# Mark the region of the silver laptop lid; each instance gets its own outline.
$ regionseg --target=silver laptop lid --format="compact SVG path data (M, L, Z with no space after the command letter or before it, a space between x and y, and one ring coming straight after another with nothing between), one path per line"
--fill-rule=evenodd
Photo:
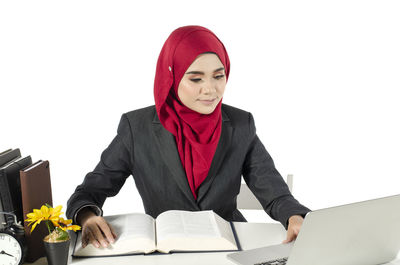
M287 265L347 265L372 265L384 263L394 259L397 255L400 248L400 195L397 195L388 197L366 201L314 211L308 214L305 220L289 257Z

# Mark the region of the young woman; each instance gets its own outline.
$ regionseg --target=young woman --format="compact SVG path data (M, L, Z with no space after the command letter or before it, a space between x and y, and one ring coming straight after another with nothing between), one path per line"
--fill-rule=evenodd
M107 197L116 195L128 176L132 175L143 201L145 212L154 217L165 211L173 209L193 211L212 210L228 221L246 221L236 206L236 199L240 188L242 176L265 210L273 219L278 220L288 229L286 243L296 238L302 223L303 216L310 210L300 204L291 195L286 184L276 169L272 159L257 136L252 115L248 112L223 104L222 100L230 68L228 55L222 42L208 29L198 26L185 26L173 31L162 48L157 65L154 88L155 105L133 111L122 115L117 134L106 150L102 153L101 160L94 170L87 174L82 184L78 186L68 202L66 215L82 226L83 245L90 243L97 247L114 242L116 236L112 228L102 217L101 207Z

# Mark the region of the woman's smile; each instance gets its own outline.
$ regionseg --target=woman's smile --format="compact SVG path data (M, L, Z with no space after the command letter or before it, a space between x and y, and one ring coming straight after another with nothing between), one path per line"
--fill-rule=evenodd
M214 103L217 98L212 98L214 99L201 99L197 100L199 101L203 104L206 105L210 105L214 104Z

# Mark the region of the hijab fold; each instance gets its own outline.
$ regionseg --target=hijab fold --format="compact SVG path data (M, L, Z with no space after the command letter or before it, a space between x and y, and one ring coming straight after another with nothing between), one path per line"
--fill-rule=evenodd
M218 39L214 33L204 27L196 26L186 26L177 29L171 33L164 45L160 53L157 64L154 87L154 93L156 109L161 124L170 132L174 135L178 151L182 165L186 174L189 186L195 199L197 199L197 191L200 185L207 176L218 144L222 129L221 100L218 104L213 112L209 114L202 114L192 110L187 107L180 101L177 91L180 82L187 69L200 54L207 53L214 53L218 56L225 68L226 79L228 79L230 67L230 63L228 55L222 42Z

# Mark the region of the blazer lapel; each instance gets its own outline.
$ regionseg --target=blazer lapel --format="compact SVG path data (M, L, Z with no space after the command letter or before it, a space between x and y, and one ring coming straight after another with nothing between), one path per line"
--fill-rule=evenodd
M186 174L181 163L178 151L176 145L174 136L170 132L166 130L160 122L156 112L153 121L153 128L157 141L156 141L162 157L165 163L169 169L174 179L189 201L191 202L192 206L200 210L194 198L187 180Z
M222 109L222 127L220 139L215 153L212 161L210 169L208 175L199 188L198 193L197 203L199 203L204 197L211 186L227 152L230 146L232 135L232 127L230 121L228 117Z

